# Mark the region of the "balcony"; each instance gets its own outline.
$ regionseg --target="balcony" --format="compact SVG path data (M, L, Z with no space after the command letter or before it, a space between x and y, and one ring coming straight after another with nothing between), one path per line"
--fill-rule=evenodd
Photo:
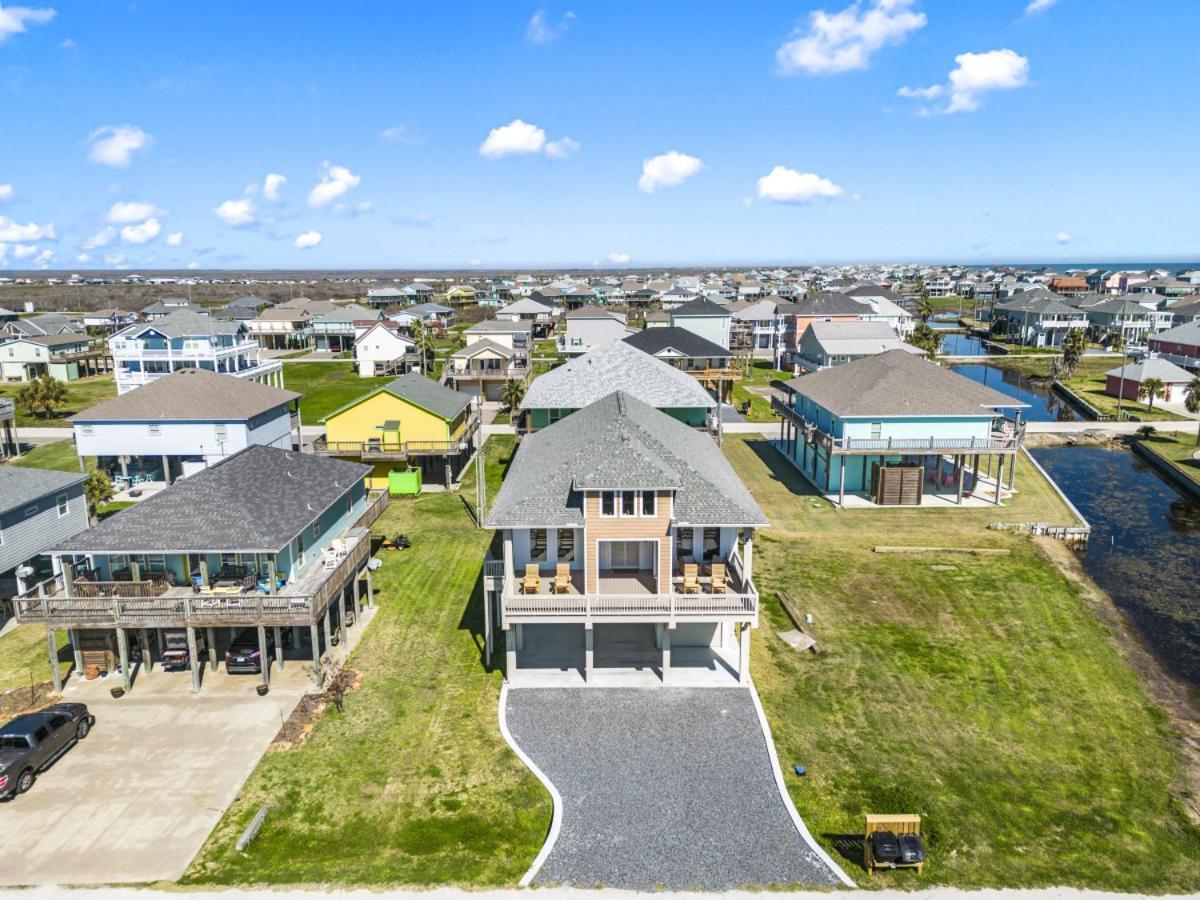
M202 593L189 586L172 585L165 576L159 575L136 581L85 581L72 586L73 596L67 596L61 574L13 600L16 619L22 623L42 623L58 628L120 627L124 628L199 627L266 625L277 626L314 624L344 587L365 566L370 554L370 531L357 525L342 535L348 551L331 571L319 563L312 565L296 582L286 585L281 594L246 591Z
M800 433L800 440L805 438L833 453L909 453L916 452L963 451L983 453L1016 452L1022 443L1025 428L1024 424L1007 431L993 431L988 437L952 438L940 438L935 436L915 438L857 438L832 436L787 404L773 397L771 402L773 411L792 423Z
M711 576L701 571L700 593L683 593L683 572L679 569L673 574L668 592L657 592L653 574L601 570L598 575L598 590L589 594L585 591L582 571L573 571L566 593L553 593L555 579L553 574L542 573L537 593L525 593L520 590L521 578L504 579L502 562L488 561L484 572L502 587L501 604L501 628L513 624L558 622L664 622L729 620L757 622L759 597L753 582L744 580L741 557L735 551L727 561L727 590L713 593Z
M324 436L316 438L312 445L312 452L318 455L340 457L355 457L364 460L386 461L391 460L404 460L412 456L422 456L451 455L468 450L472 444L474 435L480 423L479 414L473 414L464 425L458 438L448 441L420 441L386 442L381 439L362 441L330 441Z
M132 370L122 365L117 365L115 369L115 378L122 389L145 385L172 372L166 371L140 371ZM245 379L254 379L278 372L282 369L282 363L276 360L258 363L238 369L223 370L218 367L215 372ZM179 364L172 371L178 371L185 368L199 368L195 364L200 361L210 361L212 357L200 357L186 358L182 356L176 356L171 359ZM159 361L153 360L147 357L147 361Z
M522 380L530 374L530 369L528 363L522 362L507 366L485 367L468 366L447 368L444 374L446 379L472 380Z
M110 347L114 359L175 360L222 359L247 353L257 354L260 348L257 342L252 340L246 340L227 346L220 346L207 343L179 348L148 348L138 341L112 341Z

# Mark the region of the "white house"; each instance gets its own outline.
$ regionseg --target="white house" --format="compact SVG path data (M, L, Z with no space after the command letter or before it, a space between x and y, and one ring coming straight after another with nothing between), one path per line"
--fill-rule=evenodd
M118 393L122 394L181 369L193 368L282 385L282 364L278 361L260 360L261 348L249 335L244 322L222 320L181 308L159 319L122 329L108 339Z
M354 346L354 350L359 376L364 377L373 377L386 374L400 374L399 369L403 369L406 364L406 359L416 352L415 344L411 338L402 333L398 325L388 321L381 321L374 324L359 337Z
M298 428L298 393L200 369L183 369L112 399L101 402L71 417L77 451L83 457L93 456L118 481L137 479L170 483L216 463L252 444L292 449L294 428Z
M626 321L623 315L592 305L587 305L566 314L566 331L558 340L559 353L570 356L579 356L588 352L594 348L613 341L622 340L634 332L626 326Z

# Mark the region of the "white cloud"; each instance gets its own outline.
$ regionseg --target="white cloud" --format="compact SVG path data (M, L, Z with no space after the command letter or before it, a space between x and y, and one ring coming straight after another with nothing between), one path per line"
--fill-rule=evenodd
M1010 49L1001 49L979 53L966 52L955 56L957 67L949 73L947 83L923 88L902 87L898 92L900 96L913 99L929 100L948 94L946 105L938 110L922 109L923 114L935 111L947 114L977 110L982 104L983 95L991 91L1006 90L1022 87L1028 83L1029 60Z
M10 184L0 184L0 202L12 200L15 195L14 187Z
M165 241L168 246L177 247L182 245L184 234L180 231L166 235Z
M23 225L5 216L0 216L0 242L50 240L54 240L56 235L53 223L41 225L31 222Z
M373 201L365 200L354 203L336 203L333 209L335 213L340 215L353 216L363 215L372 211L374 207Z
M466 264L471 267L478 267L483 265L483 261L478 258L474 258L467 261L469 262Z
M830 180L808 172L802 172L783 166L775 166L771 172L757 180L757 197L775 202L796 204L809 202L821 198L832 198L844 193L842 188Z
M42 250L38 255L35 261L41 268L48 268L55 256L54 251L48 248Z
M1025 9L1025 15L1030 16L1037 15L1053 7L1059 0L1030 0Z
M361 177L353 174L349 169L343 166L332 166L328 162L324 163L320 181L311 191L308 198L309 207L320 207L341 196L361 183Z
M674 150L644 160L641 175L638 182L639 191L652 194L658 187L669 187L677 185L701 171L704 163L698 158Z
M1068 232L1064 231L1059 231L1056 235L1056 239L1058 243L1063 244L1067 244L1071 240L1071 236Z
M141 244L146 243L158 235L161 230L161 225L157 219L152 217L137 225L127 225L121 229L121 237L124 242L132 244Z
M284 175L276 173L269 173L264 180L262 188L262 192L265 198L273 203L279 201L279 192L283 185L286 183L287 179Z
M112 242L116 236L116 229L111 226L106 226L83 242L83 249L87 250L94 249L106 246Z
M190 261L187 265L186 269L192 270L196 270L200 268L200 264L195 261Z
M422 138L418 135L413 133L406 125L397 125L385 129L380 132L380 139L385 142L409 146L413 146L421 143Z
M419 211L411 216L410 219L411 223L417 225L427 225L431 223L433 218L431 213L423 211Z
M609 262L615 265L622 266L627 265L631 260L630 254L626 253L609 253L608 258Z
M15 244L12 249L14 259L26 259L35 256L39 251L38 246L33 244Z
M310 230L297 236L294 242L294 246L299 249L307 249L318 245L322 239L322 235L314 230Z
M552 23L545 10L538 10L531 18L526 29L526 39L532 44L543 44L551 42L564 34L570 26L575 18L575 13L567 11L557 23Z
M110 209L106 217L107 222L115 224L126 224L145 220L159 213L156 207L151 203L136 201L122 201L114 204Z
M93 162L113 167L123 168L130 166L134 152L148 148L153 142L152 136L137 126L125 124L118 126L104 126L92 132L88 139L92 145L88 158Z
M52 20L57 12L51 8L43 8L37 9L28 7L16 6L4 7L0 6L0 43L4 43L12 35L25 33L28 25L36 25L45 24Z
M807 27L798 27L788 40L777 49L776 58L779 69L783 74L834 74L867 67L873 54L887 45L902 44L909 34L925 26L927 21L925 14L911 10L914 0L872 0L865 9L859 1L835 14L819 9L810 13Z
M72 38L68 37L60 42L59 47L64 50L72 50L77 49L77 42Z
M573 155L581 149L580 143L568 137L565 137L555 141L547 142L543 148L545 155L553 159L566 159Z
M90 262L92 258L89 254L81 252L77 254L75 258L76 262L81 263L81 264Z
M546 140L545 130L526 122L519 118L506 125L493 128L479 148L480 155L491 158L501 158L505 156L517 154L535 154L541 152Z
M239 226L251 224L255 221L255 209L251 200L245 198L233 200L226 200L212 211L226 224L232 226Z

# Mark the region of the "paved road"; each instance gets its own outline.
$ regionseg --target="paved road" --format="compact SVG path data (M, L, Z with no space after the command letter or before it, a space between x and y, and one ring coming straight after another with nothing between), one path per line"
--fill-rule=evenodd
M638 890L679 889L725 890L748 885L838 885L837 877L801 837L780 798L763 734L749 691L741 688L689 689L519 689L508 691L507 721L514 740L554 783L564 800L561 832L536 881L553 884L598 885Z

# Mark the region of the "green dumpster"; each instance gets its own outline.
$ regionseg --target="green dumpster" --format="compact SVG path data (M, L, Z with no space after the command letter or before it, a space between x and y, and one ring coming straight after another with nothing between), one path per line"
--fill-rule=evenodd
M422 487L422 474L419 468L397 469L389 471L388 482L389 494L393 496L408 494L420 494Z

